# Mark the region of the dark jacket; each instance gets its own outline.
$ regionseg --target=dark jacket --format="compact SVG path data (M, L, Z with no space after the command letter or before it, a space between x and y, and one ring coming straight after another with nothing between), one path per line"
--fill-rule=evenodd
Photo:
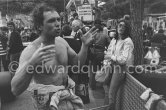
M23 46L20 34L16 31L13 31L11 34L9 42L9 54L15 54L21 52L23 50Z
M160 43L160 44L164 43L164 39L166 42L166 35L165 35L162 33L156 33L158 34L153 34L155 35L151 38L151 42L154 43Z

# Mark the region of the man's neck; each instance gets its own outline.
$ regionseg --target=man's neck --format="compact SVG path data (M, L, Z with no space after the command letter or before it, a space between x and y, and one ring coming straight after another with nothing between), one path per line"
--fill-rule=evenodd
M52 37L42 35L40 36L42 41L44 45L48 45L53 44L55 43L55 39L56 38Z

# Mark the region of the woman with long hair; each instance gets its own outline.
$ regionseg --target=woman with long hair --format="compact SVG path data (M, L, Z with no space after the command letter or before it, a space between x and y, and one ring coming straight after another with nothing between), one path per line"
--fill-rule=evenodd
M115 110L115 103L116 97L118 90L124 79L125 75L125 71L128 66L133 65L134 59L133 55L134 45L130 35L130 29L131 31L130 24L124 20L120 20L118 24L117 29L118 34L112 39L108 48L106 55L105 54L105 59L111 61L111 66L113 70L112 77L109 86L109 90L108 94L109 98L109 110Z

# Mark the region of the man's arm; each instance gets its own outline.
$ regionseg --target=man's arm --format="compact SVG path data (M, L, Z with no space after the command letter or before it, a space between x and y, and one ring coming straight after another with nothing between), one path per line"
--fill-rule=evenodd
M78 54L78 60L80 64L80 66L84 65L86 61L88 48L91 43L94 39L95 35L96 36L98 29L95 29L95 27L92 27L88 32L83 35L81 35L82 46L80 52Z
M77 65L82 66L84 65L87 57L87 54L88 46L86 46L82 43L81 49L79 53L77 55L76 53L68 44L68 50L69 64L73 65Z
M32 65L31 64L29 61L30 57L31 57L33 52L34 52L34 50L32 51L33 48L27 47L29 48L27 48L23 51L21 55L20 60L19 66L16 72L14 77L13 78L11 82L11 85L12 93L17 96L18 95L19 95L28 88L29 84L31 81L33 74L29 74L27 68L28 70L28 66Z
M78 54L78 63L81 65L79 66L83 66L85 63L87 58L88 46L83 43L82 44L81 49L79 53Z
M81 36L82 44L81 49L79 53L78 54L77 56L75 52L74 53L70 46L68 46L68 54L69 58L71 58L73 62L73 64L78 65L79 63L79 66L83 66L84 65L86 61L88 48L90 44L93 40L95 35L96 35L98 30L97 29L95 30L94 31L95 27L91 28L88 32L83 35L81 35L82 37Z
M42 46L44 45L42 43L41 46L37 49L31 45L26 48L23 52L20 58L20 61L19 66L16 72L14 77L13 78L11 83L12 91L14 95L19 95L28 88L28 87L30 83L34 73L35 73L34 69L36 64L38 64L38 63L43 61L46 62L52 60L52 57L55 57L55 45Z

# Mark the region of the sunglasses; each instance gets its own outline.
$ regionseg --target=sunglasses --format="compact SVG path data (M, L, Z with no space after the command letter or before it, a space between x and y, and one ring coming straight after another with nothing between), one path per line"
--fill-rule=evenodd
M120 23L119 25L118 23L118 27L120 27L125 28L125 24Z

